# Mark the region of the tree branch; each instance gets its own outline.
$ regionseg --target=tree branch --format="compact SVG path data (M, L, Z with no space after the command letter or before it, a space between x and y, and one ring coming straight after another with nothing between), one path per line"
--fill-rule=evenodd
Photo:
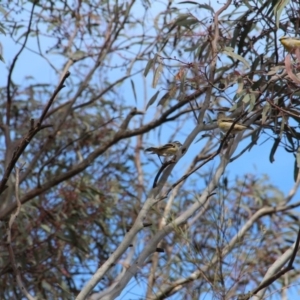
M34 121L35 120L31 119L31 125L29 130L25 137L23 138L17 147L17 148L14 152L12 157L6 169L2 179L0 183L0 196L6 188L6 184L9 178L10 174L19 158L22 154L34 136L41 130L53 126L51 125L42 125L42 123L46 114L58 93L64 86L63 84L70 74L71 73L67 72L56 89L52 95L45 108L40 118L39 122L35 125L34 126ZM9 151L13 151L11 148Z
M9 70L8 78L7 83L7 89L6 87L7 93L7 99L6 118L6 125L9 126L10 124L10 113L12 100L10 91L10 87L12 82L12 74L16 63L20 55L23 51L26 45L28 38L30 34L31 27L33 16L34 8L37 2L38 1L33 1L30 17L26 34L24 42L19 51L14 58L11 66Z
M17 283L21 291L27 299L32 300L36 300L36 298L32 297L28 291L27 290L24 284L21 276L20 269L17 265L14 254L12 244L12 226L15 220L19 214L20 212L21 207L21 203L19 197L19 177L20 169L16 167L16 178L15 189L15 193L17 204L17 208L15 212L11 214L9 221L7 232L7 243L9 252L10 260L13 270L15 274Z

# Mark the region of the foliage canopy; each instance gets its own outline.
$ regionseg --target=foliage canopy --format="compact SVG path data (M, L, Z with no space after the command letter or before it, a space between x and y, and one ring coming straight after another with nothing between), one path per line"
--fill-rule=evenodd
M128 288L133 279L143 283L139 293L146 299L163 299L174 295L184 299L202 299L206 294L215 299L242 299L272 297L296 284L298 274L290 269L299 262L294 256L299 223L297 210L300 202L294 199L299 186L300 93L299 54L286 52L278 40L281 35L296 36L299 30L300 4L296 1L226 1L214 6L193 1L159 3L147 1L43 1L13 1L1 4L0 33L7 42L1 46L0 56L3 73L0 89L1 169L0 196L1 241L0 270L0 299L114 299ZM273 141L269 151L269 162L285 159L277 155L279 148L295 160L294 166L286 166L294 176L295 184L286 196L264 177L250 173L229 179L227 169L267 140ZM156 157L145 156L143 150L150 145L170 142L179 139L185 144L175 157L161 165ZM217 127L216 114L225 110L235 121L250 125L255 129L233 136L229 133L222 134ZM280 276L271 277L288 264Z

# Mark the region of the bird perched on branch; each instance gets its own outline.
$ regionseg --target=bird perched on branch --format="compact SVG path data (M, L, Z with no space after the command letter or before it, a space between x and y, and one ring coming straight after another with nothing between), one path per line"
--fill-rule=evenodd
M295 38L283 36L279 39L282 44L287 51L289 52L293 52L293 50L300 49L300 40L299 38Z
M174 142L168 143L162 146L158 147L152 147L145 149L146 152L150 152L153 154L157 154L161 162L160 156L171 156L175 155L182 146L181 142L175 141Z
M217 118L217 124L220 129L224 132L225 132L229 131L231 127L235 120L231 118L224 116L226 115L222 112L219 112ZM243 131L247 129L252 129L252 130L254 129L250 126L245 125L239 122L236 122L230 132L233 134Z

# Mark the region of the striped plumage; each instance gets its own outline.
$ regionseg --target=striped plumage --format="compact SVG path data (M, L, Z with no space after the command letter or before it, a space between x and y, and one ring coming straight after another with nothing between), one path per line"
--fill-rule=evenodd
M219 112L217 118L217 122L218 126L223 132L227 132L231 127L234 121L234 119L228 117L227 118L223 112ZM234 126L230 132L233 134L243 131L247 129L254 129L250 126L248 126L243 124L239 122L236 122Z
M145 149L146 152L150 152L154 154L156 154L160 156L171 156L176 154L178 150L182 147L182 144L180 142L176 141L170 143L168 143L162 146L156 147L152 147Z

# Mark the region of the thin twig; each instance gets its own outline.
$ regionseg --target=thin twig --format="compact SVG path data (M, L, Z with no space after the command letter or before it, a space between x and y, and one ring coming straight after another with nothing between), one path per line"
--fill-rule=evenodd
M26 45L31 29L31 27L33 16L34 8L37 2L38 1L33 1L32 9L31 10L30 17L26 34L24 42L19 51L14 58L10 68L9 71L8 77L6 91L7 89L7 97L6 116L6 125L10 126L10 115L12 99L10 91L10 88L12 81L11 77L16 63L20 55L24 49Z
M12 227L15 220L20 212L21 207L21 203L19 197L19 178L20 168L16 168L16 174L15 193L17 205L17 208L15 212L11 214L9 221L7 233L7 242L10 260L14 273L15 274L17 283L21 291L27 299L34 300L36 299L29 294L24 284L21 276L20 269L17 265L14 254L12 244Z
M59 84L52 95L45 108L40 118L39 123L39 124L43 124L42 123L48 111L51 106L57 95L60 91L63 87L64 89L64 83L66 79L70 76L70 72L67 71L62 78Z
M120 127L121 130L118 132L121 133L128 128L129 123L132 118L136 115L142 115L145 113L141 111L138 111L136 107L132 108L131 110L122 123Z
M53 125L46 125L40 126L39 124L34 127L34 129L30 129L26 136L23 138L19 144L14 152L10 161L6 169L2 179L0 183L0 194L7 188L6 184L13 169L16 163L23 152L34 136L41 130L52 126Z
M64 87L64 83L70 74L71 73L67 72L61 81L48 102L40 118L39 122L35 125L34 123L34 119L31 119L30 126L30 128L26 135L21 141L14 152L10 161L6 169L2 179L0 183L0 194L7 188L6 184L13 169L16 163L23 152L32 139L37 133L43 129L50 127L52 127L52 125L42 125L42 123L49 109L56 97L59 91Z

